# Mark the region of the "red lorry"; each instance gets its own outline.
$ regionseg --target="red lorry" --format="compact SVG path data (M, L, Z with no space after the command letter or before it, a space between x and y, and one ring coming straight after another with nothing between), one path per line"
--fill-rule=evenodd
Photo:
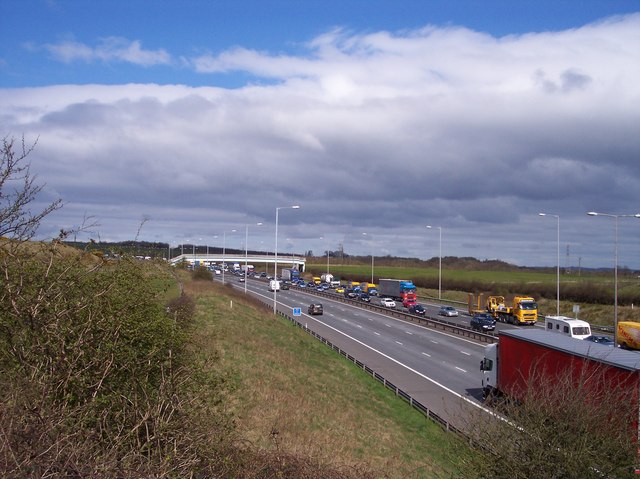
M485 355L480 368L483 373L482 387L485 397L497 393L502 393L520 400L524 399L528 387L535 387L535 381L553 382L565 374L576 378L581 374L597 370L604 371L608 381L614 382L621 388L635 388L635 401L638 401L638 392L640 388L640 354L634 352L573 338L544 330L509 329L500 331L498 342L485 347Z
M640 353L574 338L554 332L538 329L511 329L501 331L497 343L486 346L484 357L480 365L483 376L482 385L485 398L502 395L516 399L520 403L541 400L550 402L550 421L554 414L569 414L573 404L579 421L580 415L578 402L593 405L592 411L600 411L613 422L619 427L628 427L631 440L630 446L635 447L640 443L638 421L640 410ZM565 401L569 409L554 408L555 401ZM640 456L634 467L635 474L640 474Z

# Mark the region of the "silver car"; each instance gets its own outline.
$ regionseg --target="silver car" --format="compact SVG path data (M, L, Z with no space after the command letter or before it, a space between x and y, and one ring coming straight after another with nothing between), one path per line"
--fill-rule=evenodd
M383 298L380 300L380 304L385 307L391 308L395 308L396 307L396 303L390 298Z
M455 317L459 316L459 312L454 308L451 306L441 306L438 313L440 315L450 317Z

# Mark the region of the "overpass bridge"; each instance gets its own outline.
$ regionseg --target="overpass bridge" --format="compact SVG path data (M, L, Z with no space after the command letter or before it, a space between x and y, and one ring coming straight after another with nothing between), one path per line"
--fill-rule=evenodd
M249 254L249 255L229 253L223 255L219 253L206 254L196 252L190 254L184 253L170 259L170 263L173 265L183 262L193 265L200 265L209 266L227 264L227 266L237 263L241 265L248 264L254 265L256 270L260 270L269 271L269 267L273 268L275 259L274 254ZM277 263L277 269L290 267L298 269L301 273L305 271L306 258L294 255L278 254Z

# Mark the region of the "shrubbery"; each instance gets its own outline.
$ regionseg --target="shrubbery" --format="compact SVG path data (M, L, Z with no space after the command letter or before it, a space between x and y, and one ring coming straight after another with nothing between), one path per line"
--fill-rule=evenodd
M89 255L61 254L59 244L53 243L34 250L34 244L4 242L0 248L0 268L4 282L0 298L0 431L4 441L0 449L0 469L2 477L74 476L141 477L184 476L195 470L206 471L220 462L213 460L214 448L206 449L211 443L230 436L231 427L224 417L206 412L223 386L222 379L201 374L192 361L187 359L186 330L194 311L194 301L183 296L166 309L158 301L147 271L143 270L139 262L123 260L111 263L88 261Z

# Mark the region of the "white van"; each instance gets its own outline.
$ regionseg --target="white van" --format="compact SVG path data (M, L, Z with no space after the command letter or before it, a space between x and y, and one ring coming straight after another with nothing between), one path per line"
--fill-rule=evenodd
M561 333L577 339L583 339L591 335L591 330L588 322L563 316L545 316L545 327L547 331L551 331Z
M269 291L272 292L279 291L280 289L280 281L274 280L270 280L269 285Z

